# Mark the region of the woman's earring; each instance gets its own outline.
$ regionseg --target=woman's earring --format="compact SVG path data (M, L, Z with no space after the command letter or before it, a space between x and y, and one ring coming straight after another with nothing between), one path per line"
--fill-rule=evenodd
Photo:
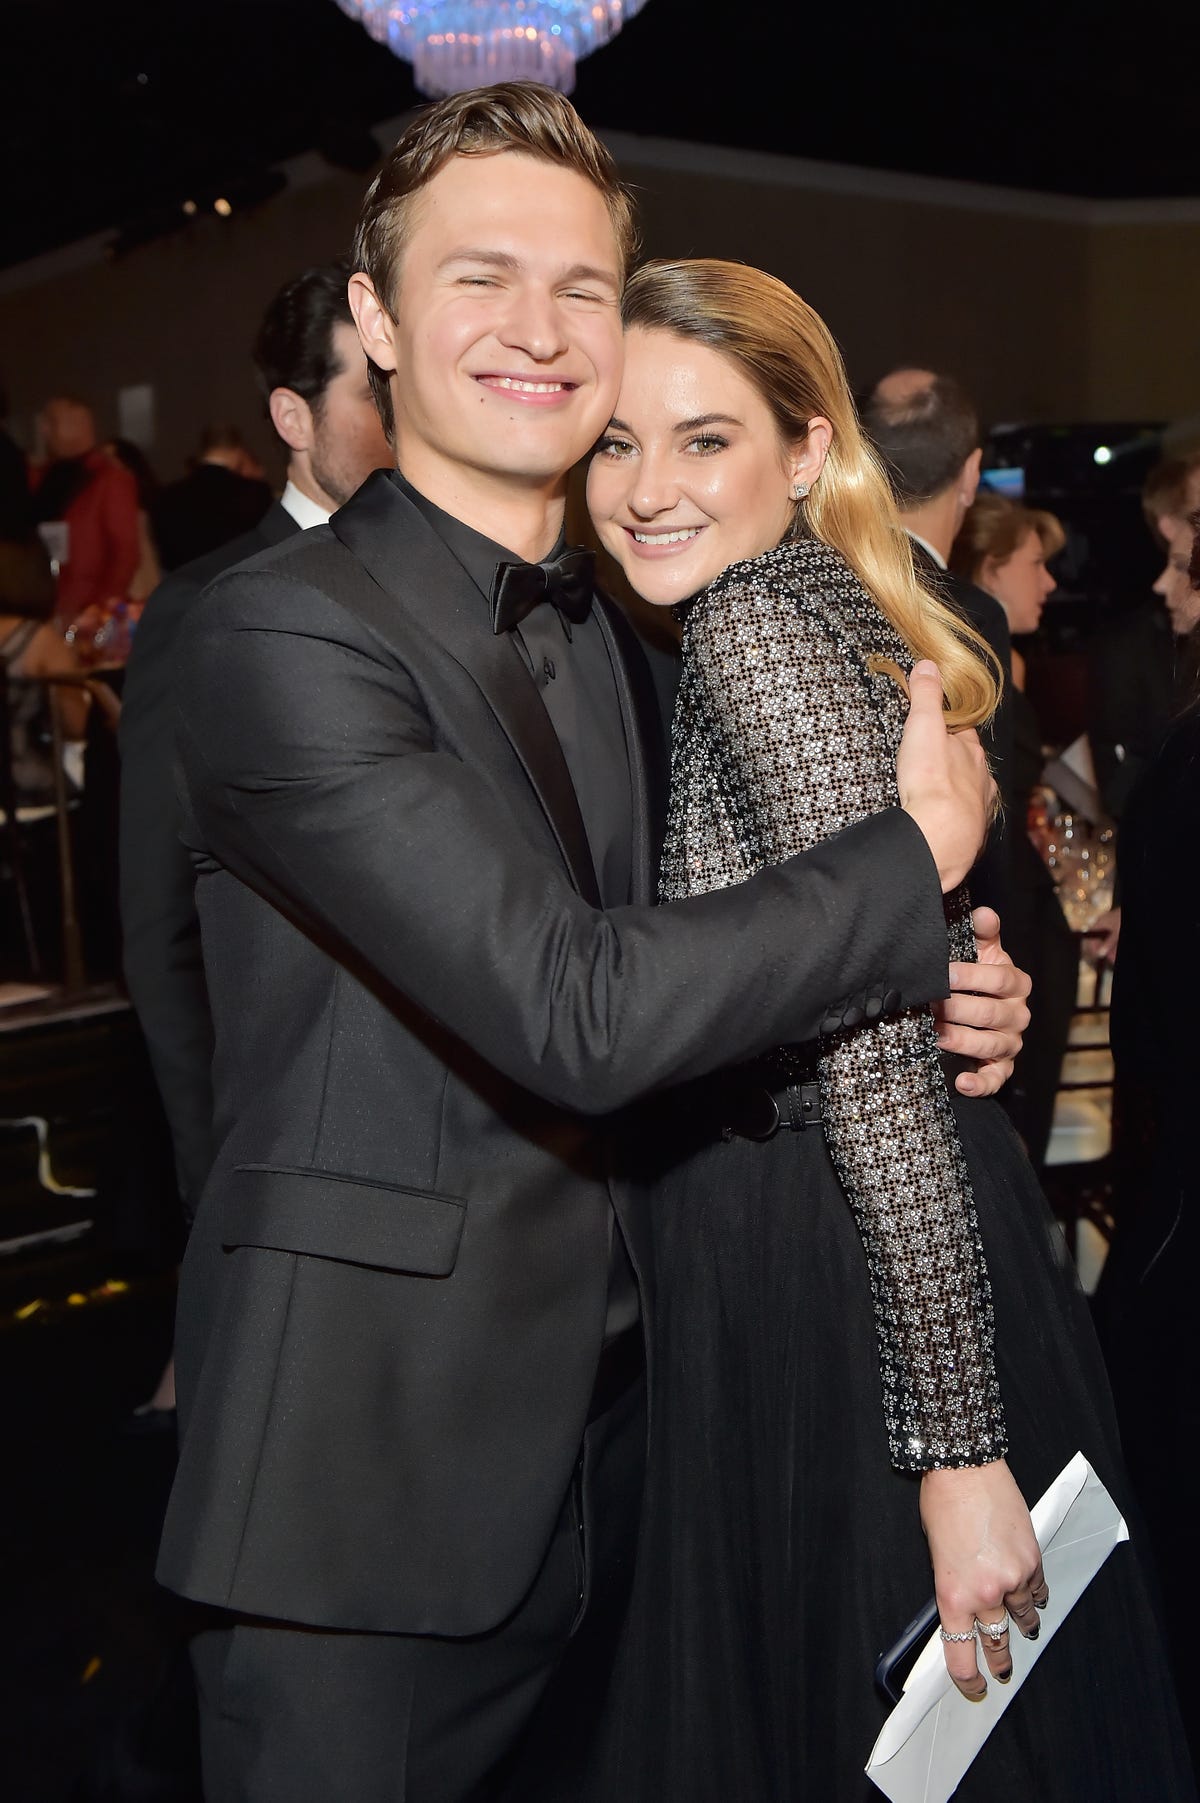
M810 491L810 485L806 482L799 482L793 488L791 492L791 498L796 501L802 500L807 496Z

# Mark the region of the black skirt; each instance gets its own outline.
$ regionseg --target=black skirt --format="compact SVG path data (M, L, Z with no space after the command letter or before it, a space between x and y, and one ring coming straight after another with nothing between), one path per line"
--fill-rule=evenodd
M874 1688L874 1661L933 1594L931 1569L918 1515L919 1481L888 1462L866 1256L818 1128L768 1140L692 1145L646 1189L654 1224L657 1294L652 1346L650 1470L634 1597L595 1764L595 1797L628 1803L861 1803L880 1796L862 1770L890 1707ZM1022 1795L1046 1803L1189 1799L1196 1795L1119 1448L1108 1389L1085 1298L1019 1141L996 1103L955 1098L955 1112L971 1172L995 1298L997 1364L1011 1440L1010 1468L1031 1503L1080 1449L1125 1511L1133 1541L1118 1547L1044 1654L958 1790L963 1803Z

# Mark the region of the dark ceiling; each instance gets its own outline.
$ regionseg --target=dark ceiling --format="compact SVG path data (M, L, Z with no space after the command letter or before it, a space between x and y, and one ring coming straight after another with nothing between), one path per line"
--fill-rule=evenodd
M981 8L931 3L832 5L815 0L651 0L615 43L580 66L575 102L596 127L1096 197L1162 196L1200 193L1195 0L1171 0L1131 24L1105 24L1101 7L999 0ZM363 128L401 113L418 99L408 70L327 0L0 0L0 146L5 174L0 261L9 264L97 230L125 228L128 243L165 227L186 198L234 189L265 192L272 163L316 145L344 163L364 158Z

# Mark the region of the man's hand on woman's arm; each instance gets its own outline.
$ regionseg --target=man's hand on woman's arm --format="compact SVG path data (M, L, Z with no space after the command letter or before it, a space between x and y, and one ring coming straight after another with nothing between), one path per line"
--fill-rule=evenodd
M942 683L937 666L930 659L914 663L909 679L909 712L897 756L896 773L900 803L920 828L936 865L942 891L946 894L963 883L978 857L987 835L996 791L985 754L974 731L949 732L944 723Z
M1031 989L1030 977L1015 966L1000 942L1000 921L992 909L975 909L972 918L978 950L978 962L950 964L950 996L933 1004L940 1048L976 1060L976 1070L959 1073L955 1085L960 1094L979 1097L995 1094L1010 1077L1030 1018L1027 1002Z

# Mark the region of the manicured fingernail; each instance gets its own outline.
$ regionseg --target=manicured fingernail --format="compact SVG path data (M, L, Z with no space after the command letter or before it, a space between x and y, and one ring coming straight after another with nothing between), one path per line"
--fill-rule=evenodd
M1045 1599L1035 1603L1035 1607L1040 1611L1045 1610L1048 1606L1048 1597Z
M964 1691L963 1694L969 1702L975 1703L979 1703L983 1701L987 1694L986 1682L979 1691L974 1693Z
M1025 1636L1028 1640L1035 1641L1040 1637L1040 1623L1029 1630L1023 1630Z
M1006 1684L1011 1680L1013 1669L1011 1665L1003 1672L994 1672L993 1675L999 1682Z

